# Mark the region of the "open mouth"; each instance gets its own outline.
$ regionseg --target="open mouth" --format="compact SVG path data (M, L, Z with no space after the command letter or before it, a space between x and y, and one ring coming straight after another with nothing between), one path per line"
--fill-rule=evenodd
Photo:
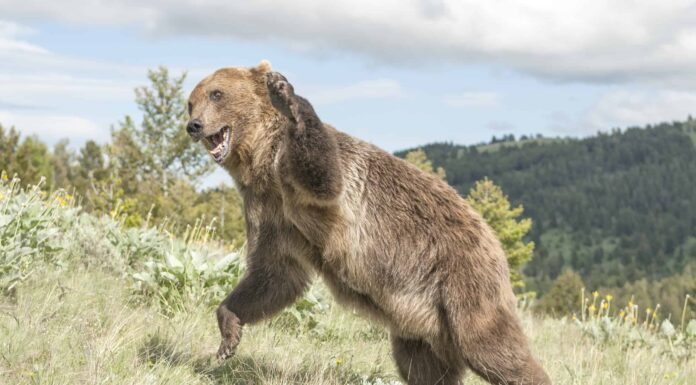
M223 161L228 155L230 150L230 142L231 134L229 126L226 126L216 133L205 138L210 145L209 153L213 156L214 160L219 163Z

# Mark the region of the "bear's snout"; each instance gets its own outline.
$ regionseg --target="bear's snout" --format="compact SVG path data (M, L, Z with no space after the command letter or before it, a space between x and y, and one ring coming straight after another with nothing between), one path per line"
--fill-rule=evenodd
M188 122L186 129L189 135L195 140L200 139L200 134L201 134L203 130L203 126L202 122L198 119L193 119Z

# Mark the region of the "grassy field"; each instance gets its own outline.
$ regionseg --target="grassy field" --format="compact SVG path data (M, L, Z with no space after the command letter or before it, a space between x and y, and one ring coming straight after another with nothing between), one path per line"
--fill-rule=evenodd
M204 225L196 225L179 239L161 228L124 228L115 212L108 216L95 216L82 212L64 191L48 196L37 189L23 191L11 183L0 180L0 384L343 384L372 385L400 383L391 359L386 331L333 304L320 283L302 300L275 319L258 325L247 326L236 356L222 363L213 357L219 343L214 306L236 282L244 268L239 255L209 241L210 235ZM522 317L536 354L556 384L609 385L696 384L696 361L694 355L696 320L683 333L677 321L677 332L656 321L647 327L603 315L599 301L599 309L578 320L538 318L521 309ZM468 375L464 384L483 384L475 375Z
M189 304L181 311L165 316L153 306L146 306L134 300L123 278L99 271L82 270L41 274L27 281L14 299L5 298L0 307L0 382L7 384L351 384L399 383L390 356L386 332L334 305L317 316L317 324L311 329L278 321L247 327L237 355L225 362L218 362L213 355L218 343L218 333L211 307ZM625 349L618 345L598 343L587 337L573 323L549 319L539 319L524 313L525 325L537 354L556 384L696 384L696 365L692 362L679 362L650 348L640 347ZM472 375L468 375L464 384L484 383Z

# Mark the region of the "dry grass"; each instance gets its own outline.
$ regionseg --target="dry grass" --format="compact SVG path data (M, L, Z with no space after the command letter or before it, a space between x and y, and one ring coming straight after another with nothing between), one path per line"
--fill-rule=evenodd
M7 384L352 384L377 384L398 381L391 361L386 332L335 306L319 317L319 323L314 329L292 328L271 322L247 328L236 356L221 364L212 357L219 341L212 309L193 305L169 318L160 314L155 307L134 304L125 280L98 271L84 270L77 272L50 272L34 276L18 290L16 298L2 298L0 304L0 383ZM600 385L619 384L696 384L696 365L692 362L677 362L648 348L623 349L619 346L598 344L584 337L576 325L552 319L538 319L525 315L524 320L537 354L556 384ZM468 375L465 384L483 384L474 375Z

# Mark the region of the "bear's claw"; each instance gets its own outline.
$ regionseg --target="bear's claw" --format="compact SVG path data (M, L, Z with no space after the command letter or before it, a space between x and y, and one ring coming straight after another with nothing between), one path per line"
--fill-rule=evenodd
M228 341L223 340L218 350L217 355L218 359L221 360L226 360L226 359L231 357L235 354L236 350L236 346L232 346L234 345Z

